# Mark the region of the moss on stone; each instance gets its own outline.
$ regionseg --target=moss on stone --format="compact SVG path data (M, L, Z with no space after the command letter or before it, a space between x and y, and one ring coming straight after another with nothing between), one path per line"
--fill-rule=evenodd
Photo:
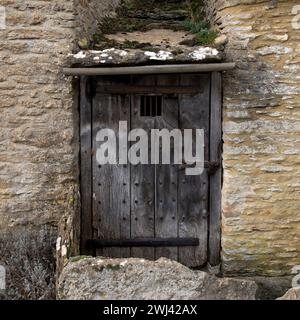
M152 48L150 43L141 43L136 41L132 41L126 40L125 42L121 43L114 40L108 38L103 35L95 35L94 38L94 48L98 50L102 50L107 48L108 47L118 49L140 49L149 50Z
M121 266L118 264L107 264L105 267L105 269L108 269L114 271L120 270Z
M87 258L91 258L91 256L88 256L82 255L80 256L70 257L69 260L70 262L74 263Z
M103 272L101 271L106 270L117 271L121 269L121 266L118 264L108 264L104 265L96 265L92 266L93 269L98 272Z

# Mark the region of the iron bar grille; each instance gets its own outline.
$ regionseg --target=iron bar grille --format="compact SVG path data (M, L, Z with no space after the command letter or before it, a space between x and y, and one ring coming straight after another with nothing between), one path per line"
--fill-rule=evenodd
M158 117L162 115L162 96L156 95L143 95L145 96L141 96L140 112L140 116L145 117Z

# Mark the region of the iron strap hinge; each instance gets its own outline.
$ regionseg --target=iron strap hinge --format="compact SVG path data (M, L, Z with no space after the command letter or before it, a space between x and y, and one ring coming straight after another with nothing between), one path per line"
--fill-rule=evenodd
M204 168L207 169L208 169L208 173L209 175L213 175L220 167L220 162L218 161L204 161ZM190 167L194 167L194 165L190 165L185 163L181 165L180 166L180 170L185 170L185 169Z
M118 247L172 247L195 246L199 246L199 238L136 238L134 239L122 239L116 240L108 239L100 240L96 239L92 239L88 240L86 244L87 248L91 249L95 248Z

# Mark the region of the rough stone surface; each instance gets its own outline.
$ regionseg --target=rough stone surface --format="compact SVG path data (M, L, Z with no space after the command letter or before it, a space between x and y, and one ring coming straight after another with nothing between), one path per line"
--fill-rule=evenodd
M228 39L225 51L227 60L237 62L237 69L224 75L224 111L223 115L224 143L223 161L224 173L222 199L222 271L227 274L249 274L278 276L291 274L292 266L300 264L300 243L299 239L300 219L299 213L300 203L300 164L299 160L300 150L300 79L299 74L300 30L293 29L292 22L296 15L292 13L293 6L300 4L298 0L278 1L273 6L272 1L240 0L207 0L208 14L213 22Z
M226 36L227 35L221 35L217 37L214 42L215 46L219 48L219 47L223 47L227 42L228 40Z
M77 169L76 156L76 132L74 119L75 113L73 107L71 79L66 78L59 72L62 62L70 51L73 37L73 22L74 18L72 1L2 1L1 5L6 6L7 24L6 29L0 31L1 87L0 150L1 155L0 162L0 229L29 223L36 224L44 224L58 221L62 215L69 207L69 202L73 202Z
M66 65L75 66L83 66L87 67L92 66L127 65L132 65L156 63L162 64L169 63L201 63L220 62L222 59L222 53L217 50L218 49L207 47L195 47L189 48L185 47L180 49L180 51L164 50L151 50L129 49L124 50L113 48L109 48L102 50L90 50L80 51L75 54L70 54L66 62Z
M116 17L116 8L120 5L121 0L74 0L74 11L76 14L77 27L76 30L76 37L78 40L84 38L90 39L93 35L97 31L98 27L106 17Z
M69 217L73 215L77 194L77 133L76 111L73 102L71 79L65 78L60 71L63 59L72 51L72 42L74 38L74 9L72 0L17 1L2 0L1 5L6 9L6 29L0 31L0 89L1 93L0 108L0 241L7 241L6 234L17 234L16 229L22 229L21 233L28 239L27 243L40 243L37 252L53 251L53 241L41 241L41 233L46 240L56 238L58 221L65 215ZM15 287L15 298L42 298L27 294L19 281L20 288ZM39 255L33 257L26 267L39 267L39 261L42 266L46 258ZM19 248L23 247L22 236L9 239ZM22 260L22 255L9 260L22 270L22 265L16 262ZM34 271L26 271L32 282L35 276ZM11 250L11 257L19 253L10 246L7 250ZM30 282L30 286L39 285L37 292L43 291L37 280L36 284ZM0 252L1 258L8 252ZM47 274L48 279L54 276L53 274ZM43 277L42 273L35 278ZM11 265L12 270L16 266Z
M156 261L150 261L139 259L114 259L77 257L65 267L59 279L58 292L58 298L64 300L72 299L79 300L122 300L126 299L133 300L141 299L143 300L150 299L185 300L189 299L202 300L206 299L225 300L251 300L255 299L255 295L257 287L254 281L225 278L218 278L201 271L194 271L176 262L163 258Z
M151 29L153 30L141 31L134 31L129 33L119 32L114 34L110 34L106 35L108 39L123 44L127 42L136 42L142 44L148 44L148 46L158 46L167 49L171 46L180 46L181 41L193 41L194 35L185 31L176 31L168 29Z
M292 288L287 291L283 296L277 299L278 300L300 300L300 287L296 288Z
M244 277L244 279L251 280L255 281L258 287L256 295L256 299L261 300L275 300L276 298L280 297L286 293L291 287L292 283L292 278L291 276L279 277L263 277L257 276L255 277Z
M199 41L200 32L192 23L192 18L203 22L202 11L202 1L182 1L178 0L168 1L159 1L155 0L147 1L139 0L115 1L109 4L105 1L99 1L95 6L95 1L79 1L78 16L80 20L81 32L77 32L78 48L74 54L70 54L67 64L73 66L97 66L130 65L158 63L162 64L167 63L220 62L223 57L222 53L214 48L213 38L208 43ZM224 43L222 35L216 44L221 50ZM208 32L209 26L202 27ZM187 25L188 20L192 26Z
M97 49L98 50L113 46L108 44L114 42L118 44L126 42L132 46L132 41L145 44L151 47L155 46L156 38L161 46L172 44L168 40L170 34L166 31L190 31L191 28L187 27L184 21L188 19L198 19L203 18L203 5L202 1L194 0L185 1L177 0L168 1L152 0L128 0L124 1L116 0L112 1L102 0L75 0L79 3L77 12L82 26L79 30L78 35L78 43L81 48ZM176 41L181 41L186 39L185 34L179 34ZM160 36L154 34L157 29L161 29ZM143 33L146 35L143 39Z

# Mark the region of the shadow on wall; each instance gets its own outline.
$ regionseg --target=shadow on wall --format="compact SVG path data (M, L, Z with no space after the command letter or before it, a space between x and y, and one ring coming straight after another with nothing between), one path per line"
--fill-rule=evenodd
M55 299L55 241L57 232L56 228L50 225L46 225L39 227L21 227L14 231L1 234L0 239L0 264L6 268L6 287L5 291L0 292L0 300L12 299L15 300L28 300Z
M121 4L121 0L74 0L74 7L77 18L77 27L76 32L78 37L86 37L88 38L95 33L97 29L99 24L105 18L103 17L108 17L115 16L115 12L116 8Z

